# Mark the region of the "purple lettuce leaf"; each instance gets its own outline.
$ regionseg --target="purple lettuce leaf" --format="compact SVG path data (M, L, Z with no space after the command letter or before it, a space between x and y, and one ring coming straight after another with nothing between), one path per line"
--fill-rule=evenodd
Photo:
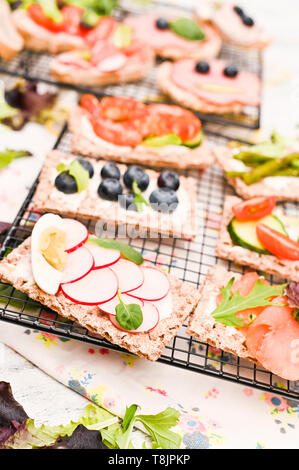
M13 396L11 387L9 383L2 381L0 383L0 449L7 440L24 426L28 418L27 414L21 405L15 400Z

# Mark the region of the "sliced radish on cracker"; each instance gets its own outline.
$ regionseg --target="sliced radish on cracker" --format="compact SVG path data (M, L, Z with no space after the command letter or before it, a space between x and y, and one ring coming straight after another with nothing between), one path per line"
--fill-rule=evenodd
M74 282L80 280L85 276L93 269L94 265L94 260L93 255L84 245L73 252L69 253L67 257L67 261L63 273L61 284Z
M61 288L64 295L70 300L75 303L85 305L95 305L107 302L115 297L118 289L118 281L116 276L110 268L105 268L101 269L93 270L90 273L78 281L71 283L62 285Z
M106 72L107 73L119 70L120 69L125 65L127 61L127 57L122 53L117 53L103 60L97 65L97 69L102 72Z
M65 251L69 253L74 251L83 245L87 241L89 234L87 228L80 222L74 219L70 219L66 218L67 219L63 219L64 227L66 234L66 247Z
M88 241L86 245L86 246L93 256L95 261L95 264L94 269L98 269L107 267L112 265L119 261L119 260L121 256L120 252L117 250L110 249L104 248L90 241Z
M144 304L142 308L143 320L142 324L135 330L126 330L120 326L116 319L116 315L109 315L109 318L112 324L117 328L123 331L134 334L139 333L145 333L150 331L154 329L157 325L159 321L159 312L157 308L152 303L148 302L144 302Z
M103 312L108 314L111 315L116 315L116 311L115 310L116 306L120 304L120 301L118 295L117 295L110 301L100 305L99 307ZM136 304L140 306L142 308L144 304L142 300L133 298L125 294L121 294L121 300L126 304Z
M170 287L167 275L162 272L154 267L149 266L145 266L140 268L143 272L144 280L143 284L138 288L130 292L130 296L141 299L147 301L157 301L163 299L168 294Z
M140 287L143 283L144 277L143 273L142 268L137 265L131 261L121 258L118 262L111 267L114 272L118 278L119 282L119 289L121 293L126 293L136 289Z

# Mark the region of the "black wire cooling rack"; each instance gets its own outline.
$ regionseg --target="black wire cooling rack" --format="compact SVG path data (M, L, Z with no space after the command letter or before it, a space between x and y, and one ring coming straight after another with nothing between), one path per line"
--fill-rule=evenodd
M172 103L169 99L161 94L156 82L156 77L157 67L155 66L151 69L146 78L142 81L102 87L92 87L68 85L55 80L51 75L49 69L50 63L54 56L46 53L38 53L25 49L9 62L0 61L0 72L29 80L36 80L62 87L74 89L82 93L91 92L95 94L99 97L110 95L115 96L130 96L142 101L155 101ZM246 106L241 114L226 113L221 115L196 113L199 118L210 123L222 125L230 125L252 130L260 128L261 105L257 107L250 106ZM219 57L226 61L225 62L236 65L241 69L247 70L256 74L262 79L262 53L256 50L246 51L224 43ZM185 15L190 14L191 10L186 7L178 5L177 6L164 3L159 5L152 2L150 6L146 8L133 7L131 3L123 3L121 7L115 10L114 16L119 20L123 20L130 13L139 14L154 8L163 8L171 13L178 12Z
M220 169L216 166L198 174L198 199L197 204L198 236L195 242L172 238L132 239L127 241L143 253L144 258L154 263L167 268L174 275L199 287L202 283L209 269L219 263L228 269L238 272L244 272L244 268L215 257L215 248L225 195L234 193L227 184ZM186 325L184 325L170 344L166 346L159 361L166 364L220 378L246 386L251 386L267 392L277 393L293 400L299 400L299 382L290 382L279 378L255 364L214 348L191 337L186 334ZM92 334L77 324L62 318L48 309L33 301L7 284L0 284L0 319L14 324L47 332L119 351L127 352L103 339ZM37 181L31 189L8 233L1 247L0 256L2 258L29 236L36 221L40 215L34 208L31 201L37 184ZM69 149L69 135L65 129L55 147L67 153ZM285 204L285 210L291 214L299 214L299 206L295 204ZM214 145L225 144L225 139L217 137L210 140ZM94 222L80 219L93 234ZM269 276L270 282L281 281L273 276Z

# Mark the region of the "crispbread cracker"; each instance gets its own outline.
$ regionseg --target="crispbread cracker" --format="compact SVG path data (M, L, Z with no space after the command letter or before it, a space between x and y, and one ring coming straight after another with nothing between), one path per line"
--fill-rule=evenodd
M97 190L101 180L100 175L101 168L106 162L102 160L89 160L95 171L87 189L81 193L65 194L56 189L54 182L57 175L56 167L60 162L69 163L76 157L72 155L67 155L55 150L50 152L45 161L33 199L34 207L43 212L54 212L74 217L80 217L134 227L141 232L158 233L190 239L196 237L196 209L197 183L194 177L180 176L180 187L177 192L179 201L177 209L172 214L167 214L151 209L138 212L122 208L118 202L104 200L98 196ZM156 182L159 174L153 170L145 170L152 182L152 188L156 188ZM125 165L118 165L122 175L126 169ZM182 207L185 201L186 206Z
M28 238L0 263L0 279L10 284L15 288L25 293L32 299L39 302L64 317L73 320L93 333L97 334L115 344L151 361L157 360L165 347L174 337L179 328L193 311L199 299L199 291L189 283L181 281L169 275L170 291L172 295L173 311L171 317L161 320L157 326L151 332L135 334L126 333L116 328L110 321L107 315L103 313L95 306L84 306L73 303L61 293L57 295L49 295L42 291L36 284L33 278L31 269L30 238Z
M280 276L284 278L299 282L299 261L286 260L280 259L275 256L271 255L260 254L237 245L234 245L228 232L227 227L232 217L232 206L243 200L234 196L228 196L225 200L221 225L216 247L216 254L220 257L233 261L238 264L247 265L255 269Z
M183 146L179 146L175 152L173 146L167 146L164 148L151 148L144 146L132 147L115 145L104 141L95 134L89 121L85 113L80 107L75 107L70 114L68 125L72 135L71 142L71 151L95 158L105 158L111 160L127 163L147 165L153 167L161 167L172 168L180 170L187 169L204 169L210 166L214 161L213 152L205 141L199 147L192 149Z

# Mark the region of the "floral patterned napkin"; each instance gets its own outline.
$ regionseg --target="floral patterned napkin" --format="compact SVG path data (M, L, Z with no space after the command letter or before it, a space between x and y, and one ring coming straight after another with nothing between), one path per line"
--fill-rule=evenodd
M179 424L176 429L182 436L182 446L189 448L298 448L299 404L274 395L184 370L159 363L152 363L140 358L52 335L8 324L2 323L0 333L0 341L14 349L49 375L95 403L104 407L118 416L123 417L127 405L134 403L140 404L143 413L157 413L169 406L175 407L181 414Z

